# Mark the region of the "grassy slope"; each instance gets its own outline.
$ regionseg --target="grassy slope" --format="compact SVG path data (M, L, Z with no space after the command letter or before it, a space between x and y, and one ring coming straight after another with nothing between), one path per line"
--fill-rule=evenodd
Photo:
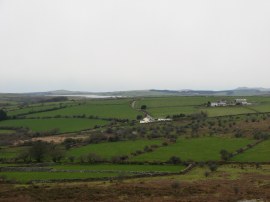
M176 143L168 146L160 148L153 152L140 155L135 157L130 160L135 161L167 161L170 157L175 156L181 157L179 159L186 160L204 161L213 160L220 160L220 150L225 149L232 152L252 142L252 140L239 138L238 139L234 138L230 138L208 137L201 137L203 138L183 139L178 139Z
M91 144L86 146L83 146L78 148L74 148L70 150L67 152L67 156L70 156L79 157L82 155L86 155L90 153L94 153L102 157L106 158L110 158L114 156L127 155L129 155L131 152L135 152L137 150L143 150L144 146L149 146L155 144L159 145L161 144L161 140L137 140L133 141L126 141L106 143L95 144Z
M27 127L34 131L40 131L38 132L51 130L57 128L59 129L59 132L72 132L92 128L96 125L106 125L107 121L90 119L68 119L62 118L60 119L26 119L12 120L2 121L0 122L0 126L6 126L23 127Z
M234 161L245 162L270 162L270 140L266 140L268 141L265 141L247 151L246 151L243 153L234 157L232 160Z

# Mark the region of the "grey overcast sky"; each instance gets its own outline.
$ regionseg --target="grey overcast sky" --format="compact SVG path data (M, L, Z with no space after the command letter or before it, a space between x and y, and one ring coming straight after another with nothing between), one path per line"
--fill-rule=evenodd
M270 87L270 0L264 0L23 0L0 0L0 92L19 92L42 91L60 89L92 91L105 91L143 89L209 89L218 90L235 88L240 86L257 87Z

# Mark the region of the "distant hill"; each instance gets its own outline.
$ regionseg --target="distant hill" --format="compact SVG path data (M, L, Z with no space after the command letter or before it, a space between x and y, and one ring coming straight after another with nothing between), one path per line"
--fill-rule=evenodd
M132 97L136 97L159 96L247 96L266 95L270 96L270 89L266 88L253 88L241 87L231 90L216 91L210 90L161 90L157 89L143 90L122 91L106 92L88 92L80 91L58 90L45 92L41 92L25 93L22 95L41 96L47 96L80 95L86 95L109 96L113 96Z

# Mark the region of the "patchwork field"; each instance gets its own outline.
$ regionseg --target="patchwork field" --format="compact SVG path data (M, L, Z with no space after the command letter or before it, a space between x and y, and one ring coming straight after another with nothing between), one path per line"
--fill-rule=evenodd
M90 153L93 153L103 158L109 159L109 158L117 156L126 155L130 155L131 152L134 152L138 150L143 150L145 146L157 145L161 145L162 141L160 140L136 140L134 141L129 141L111 142L96 144L92 144L85 146L80 147L78 148L74 148L69 150L66 155L69 156L73 156L77 158L83 155L86 155Z
M150 108L147 111L151 116L161 118L161 117L165 118L167 115L184 114L188 115L191 114L201 111L197 108L199 107L191 106L185 106L173 107L167 106L169 107Z
M68 119L62 118L59 118L55 119L23 119L11 120L1 121L0 123L0 127L23 127L31 129L32 131L41 132L49 131L57 128L59 133L69 132L82 131L80 130L90 129L97 125L100 126L106 125L108 123L107 121L92 119L83 119L75 118L77 119L69 118Z
M58 115L65 116L73 116L80 115L93 116L97 116L103 118L111 118L128 119L135 120L137 115L141 113L133 109L129 106L129 102L124 104L85 104L78 106L70 107L62 109L46 112L37 113L26 116L29 117L53 117Z
M139 109L143 105L147 105L147 110L149 114L157 118L164 117L169 115L184 114L189 115L187 114L198 113L202 111L207 112L210 117L231 115L246 114L250 113L265 112L270 112L270 97L257 97L255 96L247 97L248 101L252 103L253 105L245 107L240 106L228 107L217 107L215 108L205 107L205 105L208 101L213 102L224 99L228 101L232 101L238 97L210 97L204 96L206 97L197 96L199 97L173 97L151 98L147 98L138 100L135 107Z
M218 107L214 108L206 107L207 101L218 101L225 97L167 97L137 98L134 103L132 98L118 99L107 99L97 100L78 98L62 103L67 108L57 109L61 103L28 103L28 105L16 104L10 108L15 110L6 110L10 119L0 121L1 146L0 153L0 181L7 183L27 183L32 182L33 186L41 186L42 180L55 181L59 184L85 183L81 180L94 179L103 182L86 182L99 184L114 183L121 186L129 182L138 182L140 186L149 186L148 181L156 179L156 184L171 182L166 187L173 187L175 183L171 179L180 180L180 188L184 181L192 182L198 180L219 179L226 175L226 180L236 180L243 174L247 175L256 174L265 175L265 162L269 162L270 147L269 140L259 144L241 154L229 159L234 166L220 164L221 157L220 150L226 150L231 153L269 135L270 115L258 113L270 111L270 97L250 97L246 98L254 104L250 106ZM141 124L137 121L124 122L119 120L109 121L100 120L104 118L137 120L137 115L144 115L139 110L142 105L147 105L146 111L151 115L157 118L169 115L184 114L188 115L205 111L209 117L194 116L169 122L159 122L148 124ZM197 163L205 161L212 161L201 167L196 164L185 175L180 175L180 171L184 170L187 166L187 161L193 161ZM146 174L144 178L132 179L125 179L125 177L132 176L137 178L137 174ZM178 157L184 162L170 162L170 157ZM259 168L256 169L254 165L247 162L260 162ZM115 178L104 183L102 178ZM20 127L29 128L30 131L21 130ZM236 97L227 97L226 100L234 100ZM218 117L227 115L239 115L230 117ZM158 171L161 176L153 177ZM177 193L174 188L170 195ZM72 180L68 182L59 182L62 180ZM205 136L205 134L216 134L212 136ZM245 162L244 168L239 164ZM105 126L98 129L94 126ZM91 129L83 133L80 132L87 129ZM50 110L45 112L38 112L42 110ZM124 178L126 183L120 183ZM41 140L47 143L36 142ZM51 143L53 139L58 141ZM252 166L246 170L246 166ZM19 145L23 143L28 146Z
M245 107L237 106L233 106L235 107L224 107L206 108L202 108L201 111L203 111L207 112L208 116L211 117L219 116L234 115L242 114L255 113L255 111L247 108Z
M201 138L186 139L182 138L178 139L177 142L166 147L162 147L158 149L153 152L143 154L132 158L131 161L157 161L164 162L169 160L172 156L176 156L183 160L205 161L216 160L221 160L220 153L221 150L224 149L230 152L236 151L238 149L248 144L253 142L252 140L241 138L232 138L210 137L203 137Z
M245 152L236 156L232 159L233 161L244 162L270 162L270 140L266 141L265 141Z
M45 110L52 110L56 108L59 108L60 106L60 104L51 104L49 105L50 104L46 105L32 106L21 108L23 109L19 109L8 111L8 115L11 116L24 114L33 113ZM62 107L64 106L69 107L67 106L72 106L72 103L68 105L66 104L61 105Z
M137 101L136 102L136 108L140 108L142 104L143 105L147 105L150 108L154 108L171 106L171 107L190 106L195 106L202 105L208 102L209 101L214 101L218 98L214 97L200 97L202 96L194 97L175 97L171 96L173 97L166 97L148 98L143 98Z

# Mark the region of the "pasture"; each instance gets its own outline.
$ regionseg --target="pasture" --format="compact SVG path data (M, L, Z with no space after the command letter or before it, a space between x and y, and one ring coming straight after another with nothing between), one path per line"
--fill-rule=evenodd
M111 177L115 177L119 175L120 174L116 172L114 173L109 173L89 172L84 173L78 172L71 172L73 173L65 172L1 172L0 174L0 178L4 178L4 179L16 181L22 183L26 183L35 180L52 180L71 179L85 179L98 178Z
M7 159L16 158L21 152L25 151L28 147L1 147L0 150L0 159Z
M147 107L152 108L166 107L168 106L172 107L191 106L197 106L202 105L208 102L209 101L214 101L218 98L214 97L206 97L201 96L195 97L176 97L172 96L170 97L166 97L148 98L143 98L137 101L135 107L140 109L141 105L147 105Z
M67 107L72 106L72 104L66 105L68 104L48 104L46 105L33 105L21 108L21 109L12 110L8 111L8 116L12 116L21 115L32 113L36 113L40 111L50 110L57 109L57 108L66 106Z
M156 118L165 117L169 115L183 114L190 115L188 114L198 113L202 111L207 112L210 117L233 115L253 113L262 112L270 112L270 97L257 97L255 96L247 97L248 101L253 104L250 106L244 106L222 107L217 107L213 108L205 106L208 101L215 102L219 100L223 100L232 101L239 97L213 97L209 96L187 97L170 97L145 98L144 98L137 101L135 107L139 109L143 105L147 105L147 110L150 114Z
M232 161L243 162L270 162L270 140L267 140L246 151L243 153L236 156L232 159Z
M1 121L0 123L0 127L21 127L28 128L33 131L38 132L45 132L50 131L56 129L58 133L73 132L89 129L94 128L96 125L101 126L105 125L109 122L102 120L91 119L73 118L59 118L55 119L21 119L11 120Z
M125 119L136 120L137 115L141 113L135 110L130 107L129 103L119 104L96 104L88 103L77 106L75 106L57 110L51 111L32 114L27 116L28 117L54 117L58 115L65 116L78 116L82 115L89 116L95 116L103 118L114 118Z
M175 144L171 144L166 147L162 147L152 152L143 154L135 157L131 158L131 161L144 161L151 162L155 161L164 162L168 161L172 156L176 156L185 161L189 160L198 161L202 161L221 160L220 151L224 149L230 152L233 152L242 147L248 144L253 142L252 140L243 138L234 138L212 137L202 137L198 138L187 139L183 138L179 138Z
M221 116L234 115L242 114L255 113L255 111L247 108L246 107L238 106L235 106L231 107L214 107L202 108L201 111L203 111L207 112L208 116L211 117Z
M84 146L79 147L77 148L73 148L68 151L67 152L66 156L74 156L75 158L79 158L80 156L87 155L91 153L93 153L103 158L108 159L113 158L111 157L126 155L131 155L129 154L138 150L143 150L145 146L157 145L161 145L162 141L160 140L152 140L140 139L142 140L126 141L114 142L110 142L95 144L91 144Z

